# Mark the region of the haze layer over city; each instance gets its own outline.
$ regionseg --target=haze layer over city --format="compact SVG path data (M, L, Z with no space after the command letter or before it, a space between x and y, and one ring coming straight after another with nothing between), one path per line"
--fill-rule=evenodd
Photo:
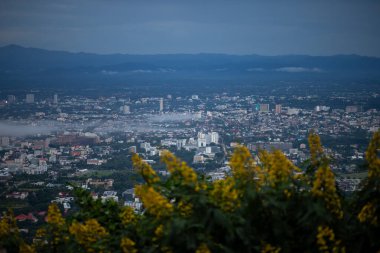
M6 217L5 211L12 209L23 239L28 243L36 242L35 232L49 221L47 211L53 202L65 218L81 221L76 214L81 207L72 189L83 189L101 203L115 203L121 208L130 207L137 216L149 213L148 205L134 191L146 178L140 175L132 158L135 154L163 180L173 174L163 161L167 150L191 167L199 178L212 183L227 180L236 173L230 162L235 150L246 147L255 165L266 167L262 153L280 151L288 161L297 168L297 174L309 173L312 159L309 136L319 136L324 154L340 196L352 196L363 188L368 176L369 164L365 157L368 144L380 126L380 2L371 0L357 1L224 1L173 1L116 1L22 1L0 2L0 213L0 217ZM234 252L220 249L205 241L205 245L216 252ZM0 249L10 249L0 239ZM185 252L195 252L190 243ZM89 250L83 245L83 252L99 252ZM133 244L143 248L141 240Z

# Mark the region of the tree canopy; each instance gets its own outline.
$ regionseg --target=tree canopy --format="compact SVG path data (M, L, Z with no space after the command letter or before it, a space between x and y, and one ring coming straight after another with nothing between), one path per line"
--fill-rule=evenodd
M75 200L79 210L72 216L64 218L55 203L49 206L46 224L39 229L29 244L22 239L11 211L3 215L0 224L0 247L11 252L202 252L378 252L380 248L380 160L378 154L380 146L380 131L373 136L366 153L366 159L368 163L368 178L363 181L358 191L351 195L341 194L337 188L334 174L329 166L329 159L325 155L318 135L311 133L309 139L311 158L305 171L292 164L281 151L268 152L264 151L259 154L259 163L255 161L246 147L242 146L235 149L230 161L231 173L221 180L213 181L197 173L185 163L169 152L164 152L161 159L171 174L165 178L160 178L151 167L135 154L132 159L134 167L146 182L135 187L135 193L144 206L141 212L134 211L131 207L121 206L114 202L93 199L88 191L75 187Z

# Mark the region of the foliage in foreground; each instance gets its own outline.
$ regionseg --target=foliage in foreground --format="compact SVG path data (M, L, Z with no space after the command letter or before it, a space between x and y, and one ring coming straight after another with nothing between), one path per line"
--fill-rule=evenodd
M135 191L144 204L143 214L136 214L130 207L122 207L114 202L103 203L99 200L93 200L89 193L79 188L75 189L76 203L80 209L74 216L64 219L56 205L51 205L48 210L47 224L38 230L31 245L26 244L20 237L15 221L11 213L5 214L0 223L0 249L5 248L9 252L198 252L377 252L380 248L379 230L380 204L380 161L378 154L380 143L380 132L377 132L370 143L366 155L369 170L367 179L363 182L361 190L355 195L350 197L341 196L336 187L334 175L329 167L327 158L324 154L318 136L312 133L309 137L311 157L307 170L303 173L295 166L279 151L267 152L263 151L260 155L260 165L256 164L247 148L241 147L236 149L230 161L232 173L224 179L212 182L197 174L186 164L168 152L163 154L162 161L166 166L171 175L166 179L161 179L151 167L136 155L132 158L134 166L145 180L145 184L136 186Z

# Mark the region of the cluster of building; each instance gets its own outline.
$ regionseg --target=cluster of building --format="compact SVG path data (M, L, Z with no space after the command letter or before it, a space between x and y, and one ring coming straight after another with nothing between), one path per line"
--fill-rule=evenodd
M289 159L299 166L308 158L307 135L312 128L325 140L325 152L337 162L331 166L338 174L357 172L363 163L365 149L371 134L380 128L380 113L374 108L365 108L363 100L358 105L349 97L342 96L342 106L336 107L331 104L310 104L317 97L288 97L216 94L205 96L194 95L183 97L168 95L164 97L141 97L132 99L127 96L90 98L75 96L64 96L59 99L57 94L38 100L35 93L25 95L25 99L20 101L13 95L9 95L0 105L0 120L10 128L0 134L0 180L1 188L0 199L26 201L31 197L31 192L16 190L21 187L42 191L47 188L56 190L56 194L49 200L59 203L66 211L71 208L72 200L65 185L67 180L91 191L94 198L118 201L137 209L141 208L141 203L124 182L133 178L120 178L120 172L127 176L132 170L132 164L128 162L125 168L114 167L110 169L110 164L118 164L117 159L130 159L131 153L137 153L155 168L159 163L162 151L170 150L199 170L205 171L213 181L222 178L229 173L228 161L235 147L242 144L249 148L258 163L258 150L282 150ZM346 191L352 191L357 189L360 179L342 179L337 182ZM166 175L169 173L160 167L159 174ZM26 133L20 133L16 129L20 129ZM24 175L29 175L28 181Z

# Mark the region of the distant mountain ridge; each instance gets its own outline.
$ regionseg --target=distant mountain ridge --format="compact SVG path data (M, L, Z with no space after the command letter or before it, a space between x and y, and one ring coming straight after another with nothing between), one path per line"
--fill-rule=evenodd
M0 86L13 82L21 84L26 83L47 83L59 78L71 83L80 80L82 84L99 79L105 78L108 83L125 81L130 83L137 80L141 82L152 79L156 81L179 80L189 78L226 79L238 80L243 79L247 81L251 80L271 78L284 79L316 77L325 78L363 78L380 80L380 58L354 55L317 56L299 55L268 56L254 55L199 54L169 54L147 55L115 54L104 55L89 53L74 53L62 51L53 51L35 48L28 48L15 45L0 47Z

